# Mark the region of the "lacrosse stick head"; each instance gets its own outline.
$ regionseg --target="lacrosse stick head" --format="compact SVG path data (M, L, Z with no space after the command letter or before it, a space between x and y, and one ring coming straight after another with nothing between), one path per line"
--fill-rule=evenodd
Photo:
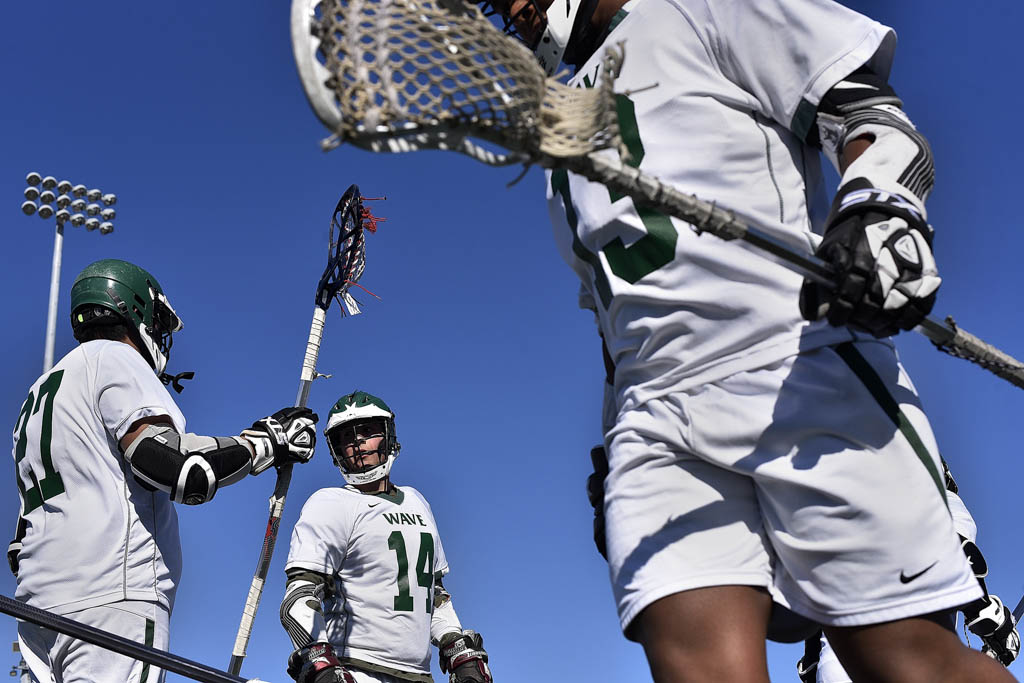
M570 88L546 76L530 51L521 43L501 33L476 6L457 0L293 0L291 18L293 48L303 88L317 117L334 134L323 143L326 150L345 142L376 152L400 152L431 148L458 151L490 164L533 162L555 167L558 158L578 156L619 143L611 76L604 87L589 89ZM508 153L494 152L469 138L503 147Z
M339 199L332 215L330 227L328 261L327 266L318 284L316 296L316 305L326 311L334 298L349 302L349 308L353 305L350 298L346 297L348 288L361 277L365 264L365 252L364 223L368 217L368 212L363 211L362 200L358 186L352 184Z

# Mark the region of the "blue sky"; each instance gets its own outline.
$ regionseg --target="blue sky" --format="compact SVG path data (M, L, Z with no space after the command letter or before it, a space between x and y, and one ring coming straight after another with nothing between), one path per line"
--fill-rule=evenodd
M12 428L25 392L41 371L53 225L19 212L26 172L34 170L119 195L113 235L66 229L56 357L72 348L67 293L76 272L97 258L116 257L138 262L158 277L187 326L175 340L169 370L196 370L196 379L177 400L195 433L231 434L293 400L334 203L349 183L389 200L371 205L386 221L370 239L363 284L382 300L359 294L366 314L344 319L331 309L318 367L333 378L315 383L309 404L324 415L337 397L358 387L381 396L395 409L403 450L393 472L396 482L417 486L431 501L453 570L447 583L464 624L483 633L497 681L645 680L648 676L641 648L620 635L603 561L592 546L584 485L590 446L599 441L601 363L591 315L576 309L576 279L555 251L537 168L509 190L517 169L491 169L440 151L387 157L345 147L324 155L316 144L325 133L305 103L290 54L287 2L147 3L83 2L11 3L0 51L5 98L0 184L3 188L5 325L0 381L0 411ZM954 315L964 328L1023 358L1019 257L1024 245L1017 206L1021 190L1016 150L1022 100L1018 30L1024 10L1016 0L963 3L910 1L846 3L896 28L901 40L891 81L936 152L938 181L929 206L943 283L935 314ZM1024 393L993 376L935 351L925 339L909 333L898 344L966 501L980 525L979 542L992 567L988 585L1013 607L1024 589L1017 505L1024 464L1019 451ZM225 669L261 543L273 478L269 473L225 489L209 505L179 509L185 558L184 576L171 624L171 651ZM283 682L290 644L277 619L288 535L303 501L316 489L341 482L325 450L295 474L271 571L242 674ZM11 464L0 469L0 529L13 528L18 502ZM768 647L773 681L793 680L799 645ZM15 620L1 617L0 643L15 639ZM0 570L0 594L13 595L15 580Z

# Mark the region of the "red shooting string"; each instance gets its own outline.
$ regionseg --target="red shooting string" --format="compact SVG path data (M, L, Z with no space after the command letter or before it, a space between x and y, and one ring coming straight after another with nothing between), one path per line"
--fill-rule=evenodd
M377 299L382 300L382 298L366 288L362 285L357 282L352 281L348 280L347 284L356 286Z
M377 229L377 223L380 222L386 221L386 218L376 216L372 216L371 210L365 207L361 207L361 219L364 223L364 228L369 231L375 233ZM386 197L360 197L360 201L379 201L386 200Z

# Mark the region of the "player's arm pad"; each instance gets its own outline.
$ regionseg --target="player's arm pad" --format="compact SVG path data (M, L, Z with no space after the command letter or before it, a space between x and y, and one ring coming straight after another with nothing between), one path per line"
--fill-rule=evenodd
M145 484L168 493L174 502L195 505L210 501L219 487L233 483L244 477L251 468L252 452L240 437L208 437L189 433L181 434L168 425L159 424L147 426L132 443L124 454L136 478Z
M961 535L960 536L962 549L966 556L976 578L983 579L988 576L988 567L987 562L979 547L975 543Z
M861 137L873 142L845 171L841 185L854 178L866 178L876 188L915 200L919 210L924 216L924 202L934 186L934 164L930 146L903 111L901 102L888 82L863 66L827 92L818 107L817 126L813 127L808 142L821 148L837 170L841 170L839 161L846 144Z
M306 647L315 642L326 631L322 603L332 584L331 578L321 573L303 569L291 569L286 572L288 579L285 594L280 607L280 619L296 650Z
M431 618L430 634L432 643L437 647L444 636L450 633L462 635L462 626L453 606L450 593L444 587L439 575L435 580L433 604L434 608Z
M13 575L17 578L19 567L19 558L22 547L22 542L27 530L27 523L24 517L19 514L16 526L15 536L9 544L7 552L8 563Z

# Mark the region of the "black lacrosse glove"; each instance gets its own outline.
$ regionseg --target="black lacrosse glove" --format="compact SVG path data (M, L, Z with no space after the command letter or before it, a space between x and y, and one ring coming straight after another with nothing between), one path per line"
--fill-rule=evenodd
M288 661L287 673L298 683L355 683L350 673L345 669L337 658L331 645L326 642L315 642L303 648L298 649L291 654Z
M825 318L834 326L850 326L870 333L876 337L886 337L917 326L931 311L940 282L931 248L932 232L915 204L902 196L873 188L861 177L844 184L837 194L822 242L816 252L817 256L835 267L837 286L834 290L806 279L799 296L802 316L811 321Z
M494 683L488 664L488 656L482 645L482 636L474 631L466 630L462 634L454 633L445 634L441 639L438 645L439 653L439 664L442 671L449 674L449 683Z
M8 545L7 558L10 570L15 577L17 577L19 568L19 558L22 545L19 541L13 541Z
M609 472L609 468L605 449L603 445L592 447L590 457L595 471L587 476L586 487L588 499L594 511L593 530L593 538L598 551L607 561L606 534L604 512L604 483Z
M1020 649L1020 638L1011 612L997 596L991 595L967 606L963 609L967 623L967 628L983 640L982 652L1008 667L1018 656Z
M319 417L309 408L288 407L278 411L270 416L254 422L251 428L243 431L241 435L253 444L254 452L251 474L259 474L270 467L291 463L306 463L313 457L316 437L315 426Z

